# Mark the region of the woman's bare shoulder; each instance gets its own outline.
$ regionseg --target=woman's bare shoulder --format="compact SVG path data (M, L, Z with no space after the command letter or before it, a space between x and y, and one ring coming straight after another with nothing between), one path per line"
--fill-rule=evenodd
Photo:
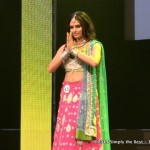
M57 52L63 52L66 45L67 44L64 44L60 46Z

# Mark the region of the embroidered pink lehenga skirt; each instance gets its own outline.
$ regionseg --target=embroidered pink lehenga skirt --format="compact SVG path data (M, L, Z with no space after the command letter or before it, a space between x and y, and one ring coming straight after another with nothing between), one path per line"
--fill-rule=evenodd
M102 150L102 144L101 144L95 140L89 142L83 141L85 142L80 142L75 139L76 129L76 123L78 115L79 109L80 100L81 92L82 82L63 82L62 88L61 89L59 107L57 121L54 135L54 139L53 146L52 150ZM98 140L100 137L100 135L98 135Z

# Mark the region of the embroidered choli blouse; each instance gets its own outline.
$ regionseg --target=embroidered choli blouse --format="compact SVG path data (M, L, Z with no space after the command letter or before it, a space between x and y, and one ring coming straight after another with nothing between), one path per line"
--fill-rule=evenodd
M66 72L70 72L70 71L74 72L74 71L78 72L82 71L81 72L83 71L83 64L84 64L81 60L76 57L75 58L71 59L73 58L68 58L68 60L63 63L64 67Z

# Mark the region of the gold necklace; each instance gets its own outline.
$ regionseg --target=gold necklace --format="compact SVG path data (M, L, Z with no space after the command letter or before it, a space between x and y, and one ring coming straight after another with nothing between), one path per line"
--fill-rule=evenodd
M84 40L80 43L75 45L77 46L74 47L79 48L85 45L86 44L86 40Z

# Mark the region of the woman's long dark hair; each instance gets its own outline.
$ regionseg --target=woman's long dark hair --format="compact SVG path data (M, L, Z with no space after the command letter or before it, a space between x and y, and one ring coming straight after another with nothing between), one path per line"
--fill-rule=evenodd
M87 41L92 40L96 38L95 28L93 23L91 19L88 14L82 11L77 11L75 12L69 17L67 25L67 32L70 32L70 20L71 22L72 18L75 18L81 25L83 29L83 35L84 37Z

